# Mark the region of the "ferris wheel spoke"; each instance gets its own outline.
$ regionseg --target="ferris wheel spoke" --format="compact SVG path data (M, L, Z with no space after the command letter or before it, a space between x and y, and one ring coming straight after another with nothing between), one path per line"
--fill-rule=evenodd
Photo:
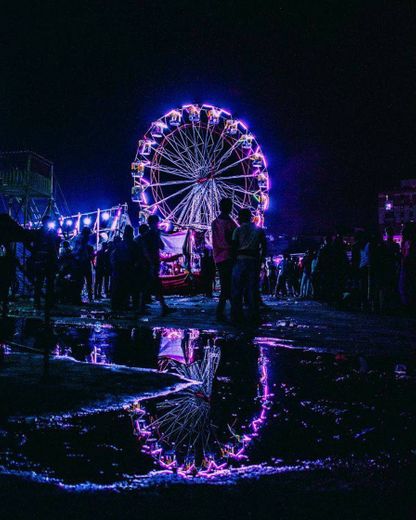
M154 161L158 155L170 162L168 163L175 165L175 169L181 171L185 174L189 174L192 170L189 163L182 165L178 164L178 156L165 148L160 147L155 149ZM181 157L180 158L182 161Z
M189 148L184 145L181 140L177 139L171 139L172 134L170 134L170 135L166 137L166 142L174 149L176 154L177 154L178 160L187 170L190 170L190 164L185 156L188 155Z
M182 218L187 222L197 223L195 221L195 216L196 208L199 207L200 194L200 190L196 189L193 196L189 198L189 203L184 210Z
M211 159L211 153L216 144L217 144L214 138L215 134L214 129L214 125L210 125L210 126L206 132L205 148L204 148L207 159L207 163L210 163Z
M203 140L200 133L200 127L196 125L192 125L192 135L193 139L191 140L189 136L186 133L185 136L187 138L192 149L194 149L196 155L196 159L202 167L206 167L206 160L201 149L201 144L203 147Z
M205 226L209 218L209 211L206 198L203 193L207 191L205 188L204 192L201 191L200 199L200 203L197 207L197 212L199 223L200 224Z
M214 162L219 153L221 152L224 147L224 141L225 143L224 134L224 128L219 135L218 138L217 142L210 154L210 162Z
M208 161L208 152L207 154L208 149L208 145L209 139L213 132L213 129L214 125L208 125L208 127L205 131L204 142L203 151L204 157L206 157Z
M248 195L251 193L245 189L244 189L239 186L232 185L232 186L227 185L223 185L225 186L229 189L235 192L238 192L243 194Z
M189 172L185 173L181 170L179 170L175 168L157 163L155 163L151 165L151 169L160 172L165 173L170 175L174 175L180 177L190 180L195 180L190 174Z
M224 193L220 191L219 187L215 181L212 185L213 191L215 195L215 211L219 210L218 209L219 202L222 197L224 197Z
M197 187L194 186L192 191L184 198L182 202L183 202L180 213L179 214L177 218L178 223L188 222L190 222L189 221L185 219L186 214L190 212L189 211L195 199L195 196L197 191Z
M220 186L219 189L222 190L226 197L230 197L230 195L232 199L234 204L238 206L240 209L244 207L243 205L246 197L242 198L229 186L227 185L223 185L225 186ZM245 193L244 191L244 195L247 195L246 191Z
M234 144L229 148L226 151L217 161L217 158L215 163L217 168L227 160L233 153L237 147L239 143L239 142L237 139Z
M176 185L180 185L184 184L195 183L195 180L193 179L189 179L191 180L175 181L170 181L155 183L147 185L148 188L159 187Z
M184 164L180 155L175 152L173 152L166 147L160 147L155 150L155 158L158 156L162 157L168 161L172 164L175 165L176 169L183 171L185 174L187 171L187 164Z
M187 157L187 161L191 171L195 171L195 163L193 158L190 152L190 148L185 139L186 134L184 130L180 127L179 127L177 131L178 141L180 140L183 147L184 147L185 153Z
M230 182L227 178L227 182L224 182L226 181L219 179L215 179L218 184L226 186L234 189L234 188L246 191L247 192L251 193L255 191L254 186L252 191L250 188L247 184L248 183L242 184L232 180Z
M196 134L197 132L200 142L200 146L198 146L198 151L199 149L201 159L206 169L208 167L206 151L206 143L207 135L208 131L206 127L202 127L202 129L200 125L196 128Z
M170 220L171 219L176 220L180 220L180 211L184 211L183 210L189 203L189 202L194 195L194 191L195 185L192 190L192 191L185 195L181 201L171 210L165 215L166 220ZM179 214L179 215L176 219L175 216L177 214Z
M231 186L227 184L223 184L225 185L221 186L223 189L231 193L238 194L240 194L244 196L244 198L251 195L251 192L244 189L239 186Z
M203 205L203 199L202 195L206 189L206 185L202 186L199 184L195 191L195 195L191 198L190 203L187 209L184 213L184 217L188 222L192 222L199 225L200 221L201 212Z
M218 181L226 181L236 179L244 179L242 178L254 179L255 177L255 175L251 174L243 174L241 175L221 176L215 176L215 180Z
M199 135L198 129L196 125L192 125L192 140L185 132L185 138L189 141L189 145L194 154L195 159L195 163L198 164L200 172L205 166L204 158L199 147L200 133ZM198 140L197 138L196 134L198 136Z
M159 205L173 198L174 197L179 195L184 192L190 188L192 188L192 186L186 186L180 190L170 195L151 204L147 206L147 208L151 208Z
M204 158L201 151L199 146L200 136L197 125L193 124L192 127L193 142L193 146L195 153L195 158L199 165L203 167L205 166L204 159Z
M214 178L221 173L222 173L238 165L247 160L247 157L243 157L231 164L226 166L225 167L221 169L216 171L214 175Z

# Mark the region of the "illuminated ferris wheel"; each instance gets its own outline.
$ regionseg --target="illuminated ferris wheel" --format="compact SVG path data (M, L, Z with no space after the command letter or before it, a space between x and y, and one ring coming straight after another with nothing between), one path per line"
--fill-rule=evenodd
M259 144L254 136L243 122L235 118L226 110L205 104L203 105L185 105L180 108L171 110L159 119L151 124L150 128L139 142L136 155L131 167L133 179L132 200L139 204L139 214L142 220L152 213L158 213L165 224L183 228L209 229L211 223L218 213L220 200L226 196L233 200L235 213L241 208L250 208L258 225L264 225L264 215L269 203L269 178L266 161Z

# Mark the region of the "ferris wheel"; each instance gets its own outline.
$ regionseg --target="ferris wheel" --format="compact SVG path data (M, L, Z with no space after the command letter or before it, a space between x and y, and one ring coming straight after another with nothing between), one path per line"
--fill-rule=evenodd
M250 208L257 226L264 226L264 215L269 203L269 178L266 161L259 144L254 136L243 122L234 118L230 112L207 104L199 105L192 104L173 109L151 124L150 128L139 141L136 155L131 167L133 180L132 199L139 207L139 217L143 220L151 214L158 213L165 225L181 228L209 229L212 221L218 214L220 200L225 197L233 199L234 216L240 208Z

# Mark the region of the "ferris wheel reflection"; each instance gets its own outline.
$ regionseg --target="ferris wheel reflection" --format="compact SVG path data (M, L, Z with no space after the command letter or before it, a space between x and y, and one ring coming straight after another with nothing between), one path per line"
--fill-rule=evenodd
M139 441L142 452L152 456L159 469L188 478L197 477L211 477L248 462L250 446L258 436L267 417L272 395L269 388L268 360L264 351L260 348L254 359L257 380L252 390L253 410L248 413L238 407L230 389L235 382L227 374L227 363L223 356L221 339L213 333L190 329L160 328L154 330L155 339L159 342L158 370L172 372L195 382L195 384L161 399L152 399L136 404L130 409L134 433Z

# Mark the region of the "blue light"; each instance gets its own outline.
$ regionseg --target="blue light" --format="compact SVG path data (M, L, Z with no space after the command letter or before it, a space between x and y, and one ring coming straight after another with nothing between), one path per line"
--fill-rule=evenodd
M88 216L83 219L83 224L87 226L89 226L90 225L92 221L90 217L89 218Z
M102 215L102 217L103 221L107 221L109 220L111 215L110 214L109 212L104 212Z
M48 224L48 228L51 229L55 229L56 225L57 224L53 221L50 221Z
M68 227L72 226L73 222L72 219L68 219L65 221L65 225Z

